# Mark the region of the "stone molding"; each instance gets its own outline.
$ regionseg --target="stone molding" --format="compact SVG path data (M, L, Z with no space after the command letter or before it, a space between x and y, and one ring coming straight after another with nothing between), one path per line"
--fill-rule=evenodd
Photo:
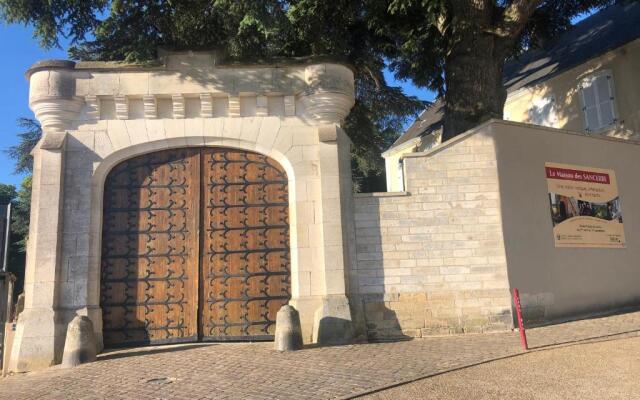
M203 66L194 60L199 60L202 55L187 54L165 55L165 67L148 70L141 68L103 69L100 63L91 63L92 68L78 68L75 63L61 60L54 60L34 64L27 74L30 80L30 104L44 128L57 130L74 129L70 125L84 108L87 121L118 119L122 120L159 118L159 99L171 99L172 119L182 119L195 114L187 112L188 100L195 99L199 104L199 118L258 116L300 117L313 124L340 124L354 105L353 71L348 67L340 64L326 62L310 65L221 67L210 65ZM285 108L270 114L269 97L280 97ZM227 100L226 115L214 112L215 100L221 98ZM255 109L247 111L241 109L241 98L255 97ZM143 102L143 112L131 113L132 101ZM106 101L114 102L115 108L111 116L106 108L102 113L102 104Z

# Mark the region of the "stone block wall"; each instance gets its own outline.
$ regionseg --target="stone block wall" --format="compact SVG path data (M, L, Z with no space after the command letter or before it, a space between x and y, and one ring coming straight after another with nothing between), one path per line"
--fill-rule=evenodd
M512 328L512 312L502 227L498 176L494 138L489 134L471 132L429 152L410 154L404 160L405 175L407 192L358 194L354 198L356 262L351 272L351 297L363 310L368 339L398 338L402 336L419 337L427 335L502 330Z

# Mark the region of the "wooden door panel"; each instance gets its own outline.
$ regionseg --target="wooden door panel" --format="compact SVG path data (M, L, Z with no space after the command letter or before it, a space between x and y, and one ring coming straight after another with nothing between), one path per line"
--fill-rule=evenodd
M203 224L201 258L201 321L200 326L202 337L207 340L270 339L274 333L276 313L290 298L289 224L288 219L288 185L286 173L280 166L266 157L255 153L223 148L210 148L202 151L202 170Z
M188 341L197 339L197 309L198 305L199 253L200 150L180 149L159 152L135 158L118 165L110 173L105 183L103 223L101 299L104 326L103 330L105 345L110 346Z

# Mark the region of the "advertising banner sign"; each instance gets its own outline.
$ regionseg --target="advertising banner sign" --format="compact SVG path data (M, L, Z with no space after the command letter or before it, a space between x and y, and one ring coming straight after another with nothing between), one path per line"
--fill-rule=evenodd
M622 213L615 172L611 170L553 163L545 163L545 167L553 228L555 247L625 248L625 241Z

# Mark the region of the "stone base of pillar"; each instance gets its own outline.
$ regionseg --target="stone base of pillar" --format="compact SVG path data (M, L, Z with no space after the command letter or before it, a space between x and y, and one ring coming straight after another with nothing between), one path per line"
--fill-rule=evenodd
M322 296L303 296L305 297L292 298L289 303L298 310L300 318L303 339L303 343L308 344L313 343L314 318L314 314L317 309L322 306Z
M42 308L25 308L18 318L9 364L9 372L23 372L46 368L59 363L62 357L65 335L66 323L62 323L55 310Z
M323 297L322 306L316 310L314 317L313 342L322 345L338 345L354 343L354 327L348 300L346 296L342 295L331 295Z

